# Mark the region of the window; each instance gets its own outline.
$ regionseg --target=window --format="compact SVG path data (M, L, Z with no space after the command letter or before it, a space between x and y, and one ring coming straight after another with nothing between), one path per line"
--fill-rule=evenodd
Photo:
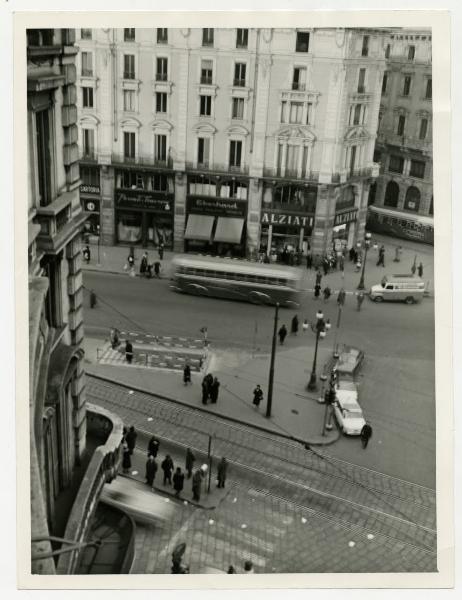
M387 90L388 78L388 74L386 73L384 73L382 83L382 94L386 94Z
M155 141L154 139L155 144L154 151L155 156L154 157L156 161L166 162L167 158L167 135L155 135Z
M52 163L52 144L50 114L49 109L38 111L35 115L36 123L36 135L38 183L40 199L40 206L47 206L52 200L52 173L51 169Z
M210 138L198 138L198 156L197 161L198 165L205 167L209 167L210 143Z
M168 42L168 29L166 28L157 28L157 43L160 44L167 44Z
M358 104L356 105L355 106L354 111L353 124L356 125L360 124L361 112L362 105Z
M422 179L424 178L425 168L425 162L423 161L411 160L410 168L410 172L409 173L411 177L421 178Z
M201 84L211 85L213 80L213 64L212 60L202 60L201 65Z
M375 163L379 163L381 160L381 153L380 151L375 149L374 151L373 158L373 162Z
M303 103L301 102L291 102L290 107L289 122L293 124L300 124L302 123L303 115Z
M414 60L415 56L415 46L411 45L408 49L408 60Z
M82 64L82 73L81 71L82 76L93 76L92 61L92 53L88 52L82 52L81 56Z
M241 164L242 142L233 140L230 143L229 164L230 168L240 168Z
M430 78L431 79L427 79L425 97L427 99L431 99L432 97L432 79Z
M402 174L403 173L404 165L404 158L400 156L395 155L391 155L389 161L389 171Z
M405 125L406 119L404 115L400 115L398 119L397 134L397 135L402 136L404 135L405 129Z
M159 113L166 113L167 111L167 93L163 92L157 92L156 95L156 112Z
M358 90L357 88L358 93L365 93L365 82L366 70L365 68L361 68L360 70L359 68L358 85Z
M92 29L81 29L81 39L91 40L92 38Z
M368 56L369 46L369 39L370 39L368 35L364 35L366 36L363 36L362 47L361 56L366 57Z
M202 46L211 47L214 45L214 29L212 28L203 28L202 31Z
M161 57L156 59L156 80L159 81L167 81L168 79L168 59L164 57Z
M244 99L242 98L232 98L232 118L234 119L238 119L242 120L244 117Z
M100 172L99 167L91 167L80 165L80 176L84 184L98 186L100 185Z
M124 158L134 160L136 155L135 148L136 138L134 132L124 132Z
M246 64L244 63L235 63L234 76L234 80L233 85L236 86L244 87L246 82Z
M248 29L239 29L238 27L237 31L236 40L236 48L247 48L248 46Z
M388 59L390 57L391 45L389 44L387 44L385 51L385 58Z
M82 87L82 104L84 108L93 108L94 104L93 99L93 88L91 87Z
M130 54L126 54L125 56L124 54L124 73L123 75L124 79L135 79L135 56Z
M426 139L427 135L428 125L428 119L424 118L422 118L420 122L419 135L419 139L423 140Z
M305 90L306 72L306 68L302 67L295 67L293 73L292 90L298 90L303 91Z
M409 96L410 92L411 84L411 76L405 76L403 82L403 88L402 95L405 96Z
M83 156L87 158L94 158L94 129L85 129L85 127L82 131L83 135Z
M306 52L306 54L309 50L309 44L310 34L307 32L302 32L298 31L296 35L296 52Z
M123 103L124 111L129 112L134 112L135 110L135 91L133 90L124 90L123 93Z
M199 114L202 116L211 116L211 109L212 97L209 95L200 95L200 109Z
M405 210L409 210L414 212L418 212L420 207L420 203L421 195L419 190L416 187L412 186L407 189L403 207Z
M356 146L352 146L350 150L350 164L349 166L350 174L351 176L354 172L356 164L356 154L357 148Z
M124 41L127 42L134 42L135 40L135 28L124 28Z
M390 181L387 185L384 198L384 205L397 208L399 197L399 185L394 181Z

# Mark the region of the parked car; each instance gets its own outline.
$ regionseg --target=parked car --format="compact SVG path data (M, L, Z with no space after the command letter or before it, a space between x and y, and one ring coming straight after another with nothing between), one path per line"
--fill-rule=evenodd
M364 352L357 348L350 346L344 346L339 355L339 358L336 367L337 372L340 377L352 379L356 377L364 359Z
M334 411L336 419L340 429L347 435L360 435L362 428L366 422L363 415L362 410L358 402L358 391L355 383L351 381L339 381L336 387L336 400L334 406Z

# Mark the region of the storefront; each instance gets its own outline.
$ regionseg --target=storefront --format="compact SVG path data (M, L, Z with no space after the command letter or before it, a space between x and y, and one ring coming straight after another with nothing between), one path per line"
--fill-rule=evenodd
M151 245L157 246L162 242L167 249L173 248L173 228L174 202L173 197L166 194L136 190L116 190L114 199L116 228L116 239L118 243L146 246Z
M355 231L358 209L352 208L336 213L334 223L332 241L334 250L339 251L346 248L351 248L354 243L355 235Z
M314 214L287 212L264 210L261 216L261 227L260 252L269 256L272 261L281 260L285 263L284 256L287 254L305 254L309 248L312 230L314 222Z

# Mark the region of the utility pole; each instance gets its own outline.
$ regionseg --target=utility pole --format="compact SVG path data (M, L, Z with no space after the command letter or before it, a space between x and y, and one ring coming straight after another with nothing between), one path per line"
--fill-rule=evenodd
M275 309L274 322L271 357L270 366L268 388L267 400L266 417L269 418L271 417L272 400L273 391L274 369L276 349L277 329L278 323L278 319L279 303L276 303Z

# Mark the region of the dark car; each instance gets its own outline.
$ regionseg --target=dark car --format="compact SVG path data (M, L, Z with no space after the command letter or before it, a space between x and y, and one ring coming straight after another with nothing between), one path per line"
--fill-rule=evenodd
M337 372L339 376L344 378L355 379L361 367L364 357L364 352L357 348L350 346L344 346L339 355L339 358L336 367Z

